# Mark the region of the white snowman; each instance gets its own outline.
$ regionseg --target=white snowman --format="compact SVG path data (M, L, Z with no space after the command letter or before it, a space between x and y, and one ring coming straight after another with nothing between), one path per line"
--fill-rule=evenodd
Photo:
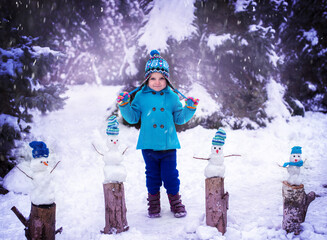
M289 159L290 161L284 163L283 167L287 167L287 169L289 176L287 181L292 185L298 185L302 184L302 182L299 176L300 174L300 167L303 166L302 155L302 150L300 146L294 146L292 149L291 154Z
M222 177L223 179L225 172L224 159L223 146L225 142L226 136L226 132L221 128L219 128L215 135L215 136L212 141L211 153L209 157L208 164L205 169L204 174L206 178L218 177Z
M124 165L122 165L123 157L119 147L119 130L118 126L119 124L115 116L111 116L108 121L108 126L106 131L107 135L106 143L107 149L103 154L103 159L105 164L104 169L104 183L115 182L124 182L126 179L127 173Z
M52 181L51 169L50 169L48 157L49 155L49 150L44 142L34 141L29 144L33 149L32 151L33 159L31 160L30 167L32 174L31 176L32 180L33 186L32 190L30 194L31 202L36 205L48 205L54 203L55 199L54 188Z

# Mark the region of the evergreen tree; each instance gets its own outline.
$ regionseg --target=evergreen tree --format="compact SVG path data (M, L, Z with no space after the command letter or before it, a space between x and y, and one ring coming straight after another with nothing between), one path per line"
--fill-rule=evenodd
M327 61L326 54L327 44L326 37L327 31L326 27L327 21L326 15L327 7L327 1L309 1L301 0L299 1L289 1L287 6L288 14L286 20L281 26L280 36L281 38L280 50L283 55L283 61L280 66L281 70L281 78L284 84L288 86L287 99L291 106L295 110L294 114L304 114L300 111L295 111L298 109L302 110L300 105L296 104L298 99L303 104L306 110L320 111L327 112Z
M1 120L0 131L0 176L3 177L13 165L13 161L15 157L11 150L15 147L15 140L19 140L29 132L30 128L27 124L33 121L29 109L37 109L43 113L61 108L65 100L59 96L65 91L65 87L51 82L51 74L52 68L60 57L60 53L49 48L40 46L44 42L39 38L28 35L28 29L23 27L23 23L21 23L14 17L20 14L24 16L30 16L23 12L21 8L17 9L10 4L6 5L2 5L2 10L0 14L0 58L0 116ZM19 14L15 12L17 10Z
M264 89L267 81L274 72L275 67L269 56L275 55L273 46L274 34L274 28L266 26L260 21L262 20L255 17L256 11L256 3L252 1L241 11L236 11L235 4L228 1L195 1L195 7L196 25L199 30L198 35L199 57L199 80L205 85L212 97L222 104L225 115L232 116L237 119L247 117L254 121L260 125L264 125L263 117L265 119L264 104L267 99L266 93ZM235 128L241 127L241 125L235 124Z

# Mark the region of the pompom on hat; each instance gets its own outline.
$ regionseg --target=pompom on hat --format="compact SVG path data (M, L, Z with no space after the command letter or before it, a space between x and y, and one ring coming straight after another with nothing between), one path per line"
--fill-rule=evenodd
M43 157L47 158L49 155L49 150L44 142L40 141L33 141L29 143L29 145L32 149L33 147L32 154L33 158L39 158Z
M225 130L221 128L219 128L214 137L212 140L212 145L224 146L223 145L225 144L226 134Z
M152 50L150 53L150 58L147 62L145 66L145 80L147 80L151 74L151 73L158 72L164 75L164 76L169 82L169 65L167 61L162 57L160 55L159 51L155 50Z
M107 135L118 135L119 133L119 123L116 116L115 115L111 115L113 116L109 117L106 132Z
M302 147L298 146L294 146L292 149L291 154L302 154Z

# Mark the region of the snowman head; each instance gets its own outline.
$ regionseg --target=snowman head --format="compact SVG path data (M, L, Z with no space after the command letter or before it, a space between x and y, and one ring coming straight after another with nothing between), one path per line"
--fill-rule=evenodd
M107 139L107 143L106 141L108 149L114 149L118 148L119 144L119 139L118 135L108 135Z
M297 146L295 146L294 148L293 146L290 157L290 162L298 162L302 160L302 152L301 147Z
M38 158L31 160L30 167L33 172L43 172L47 170L49 166L49 161L47 159L43 158Z
M216 145L212 145L211 149L211 153L214 155L218 155L219 156L223 155L223 146Z

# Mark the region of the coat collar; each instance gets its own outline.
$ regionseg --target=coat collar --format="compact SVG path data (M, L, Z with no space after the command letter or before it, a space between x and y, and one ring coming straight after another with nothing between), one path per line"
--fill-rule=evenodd
M145 93L152 93L150 92L162 93L160 92L169 93L170 91L170 87L168 86L162 90L160 91L159 92L152 89L147 85L146 85L142 88L142 92Z

